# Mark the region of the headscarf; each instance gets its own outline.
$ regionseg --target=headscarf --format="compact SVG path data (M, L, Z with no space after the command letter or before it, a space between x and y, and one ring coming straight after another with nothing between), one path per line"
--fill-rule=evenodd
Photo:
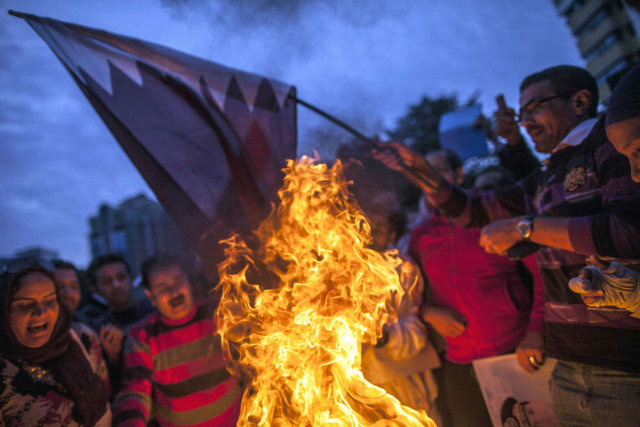
M625 74L623 78L618 82L610 96L606 112L605 127L614 123L626 120L640 115L640 63Z
M24 361L31 365L40 364L59 355L67 349L71 340L69 329L71 324L69 314L60 303L60 297L56 289L56 293L60 309L58 317L49 341L42 346L37 348L26 347L17 340L11 328L9 321L9 312L13 297L18 290L20 280L30 273L38 272L47 276L55 283L53 275L43 267L34 266L23 269L14 274L6 273L2 276L0 299L3 312L0 328L0 350L6 358L16 361Z
M107 408L108 395L104 382L94 371L79 343L72 338L70 333L71 315L62 302L54 274L42 266L32 265L21 269L15 273L4 272L0 277L0 305L2 312L0 319L0 351L5 358L18 362L23 361L31 365L45 365L59 382L66 388L82 419L83 425L95 425L104 414ZM53 281L60 310L50 338L45 344L37 348L30 348L23 345L16 339L9 322L9 311L13 297L21 286L20 282L26 275L35 272L42 273Z

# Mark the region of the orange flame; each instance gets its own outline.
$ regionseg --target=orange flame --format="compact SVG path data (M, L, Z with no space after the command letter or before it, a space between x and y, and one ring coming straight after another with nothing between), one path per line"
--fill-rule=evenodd
M224 349L233 361L231 370L250 379L243 398L239 425L282 426L367 425L436 426L424 412L401 405L397 399L365 380L360 369L362 343L375 344L385 323L396 318L389 308L391 299L403 293L396 270L401 261L393 254L383 254L366 248L371 239L369 223L353 203L339 161L331 169L304 156L299 162L288 161L284 183L278 194L281 203L258 228L256 248L234 236L226 241L226 259L219 267L222 296L216 316Z

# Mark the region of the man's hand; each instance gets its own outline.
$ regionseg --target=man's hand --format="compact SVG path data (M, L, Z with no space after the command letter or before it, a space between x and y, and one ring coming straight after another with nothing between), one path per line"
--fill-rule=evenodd
M438 333L444 337L456 337L463 333L466 328L466 319L458 312L448 307L443 307L425 306L420 313L423 320L431 325Z
M102 326L99 337L101 346L108 360L111 364L115 364L118 361L122 346L124 335L123 331L111 324Z
M542 334L538 332L527 332L522 340L516 349L517 360L522 369L528 372L535 372L544 362L544 339Z
M372 153L373 157L382 163L390 169L400 172L411 182L419 188L428 193L437 192L439 188L442 178L429 164L421 154L413 150L401 142L395 140L394 142L382 143L378 144L378 148L373 148Z
M495 126L495 131L496 135L505 139L509 145L514 145L521 141L522 137L519 126L516 120L516 113L512 108L506 107L506 108L498 110L494 112Z
M634 317L640 317L640 273L623 266L616 262L607 263L592 255L587 258L588 266L582 269L577 277L570 280L569 285L572 291L580 294L585 304L592 307L611 306L625 309L631 312Z
M501 255L505 255L508 249L522 240L516 230L516 226L523 217L514 217L491 223L482 228L479 244L487 252Z

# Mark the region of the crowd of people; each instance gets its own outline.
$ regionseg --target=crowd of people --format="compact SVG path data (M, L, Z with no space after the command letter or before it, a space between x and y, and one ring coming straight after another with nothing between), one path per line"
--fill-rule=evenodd
M215 327L211 301L197 299L187 270L178 258L161 254L149 258L142 264L142 285L134 287L130 267L121 255L111 254L95 258L86 271L95 291L81 307L81 290L77 270L73 264L59 260L50 261L34 258L17 258L7 263L0 278L3 313L0 337L0 425L14 426L59 425L109 426L164 425L236 425L242 394L238 381L229 374Z
M407 214L386 194L379 194L363 208L371 224L371 249L381 251L398 246L403 233L409 240L397 271L405 294L394 301L397 320L384 326L379 342L362 348L362 370L365 378L396 396L402 404L427 412L440 426L492 426L471 362L485 357L514 353L523 372L536 372L549 356L557 359L550 383L555 418L559 426L638 426L640 422L640 274L635 263L640 259L640 65L632 69L615 87L605 112L598 114L598 89L595 79L584 69L571 66L552 67L525 77L520 88L519 112L503 105L495 114L495 133L506 141L498 156L501 165L485 171L464 188L462 163L454 151L441 150L422 155L401 142L382 143L371 153L381 164L402 174L424 193L422 219L406 230ZM141 264L141 286L133 286L132 270L121 255L111 254L94 258L86 272L94 291L83 305L79 275L73 263L20 257L7 262L0 272L0 425L222 425L236 425L243 393L241 381L229 373L214 321L212 298L199 298L187 269L173 256L157 254ZM549 155L542 163L532 154L519 129L525 129L538 152Z
M461 375L472 376L462 366L470 359L515 350L523 370L536 370L548 355L558 360L553 370L550 383L555 419L560 426L634 426L640 423L640 320L638 316L638 274L621 264L635 265L640 256L640 66L636 66L616 85L604 114L598 115L598 89L595 79L583 68L559 65L525 77L520 88L519 111L504 107L495 112L496 133L508 142L500 158L505 165L511 165L513 155L522 156L521 126L526 130L537 151L549 157L516 183L491 190L460 188L456 163L437 153L425 157L400 142L389 142L376 149L373 155L388 167L399 172L423 191L436 214L411 233L411 251L431 286L432 304L439 308L434 319L430 303L423 306L420 316L447 339L441 388L444 425L459 426L492 425L479 415L486 407L472 405L473 378L460 399L460 389L449 390L462 382ZM477 256L525 255L534 250L543 289L534 276L533 304L520 307L512 284L503 284L510 292L507 307L528 315L528 325L518 331L518 319L509 318L502 299L481 286L488 275L494 287L499 275L485 272L493 265L487 260L479 263L484 270L469 271ZM482 323L491 322L491 315L498 321L486 337L486 353L473 355L484 347L470 323L483 311ZM469 338L466 359L450 351L461 337ZM476 237L465 241L458 229L470 234L476 229ZM509 324L519 339L507 342ZM456 377L448 376L452 364ZM475 256L478 245L484 250Z

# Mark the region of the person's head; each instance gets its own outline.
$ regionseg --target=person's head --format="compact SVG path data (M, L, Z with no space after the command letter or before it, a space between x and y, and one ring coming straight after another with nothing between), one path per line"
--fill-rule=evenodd
M371 227L372 241L371 248L378 251L384 251L391 245L395 244L404 231L407 221L407 217L404 211L400 206L396 205L391 206L387 205L377 204L372 207L367 214Z
M629 160L632 179L636 182L640 182L640 63L626 74L618 83L611 94L607 109L605 123L607 136L618 152L626 156Z
M52 262L55 269L55 275L58 288L63 304L69 309L70 313L74 313L80 303L82 295L77 270L74 264L63 260L57 259Z
M99 292L107 301L111 309L116 312L126 310L133 302L133 292L131 272L129 265L121 255L115 254L109 254L97 257L91 262L87 272L90 279L95 285Z
M591 74L583 68L573 66L563 65L546 69L528 76L522 82L520 88L520 106L519 119L520 123L526 130L534 144L536 151L543 153L550 153L575 126L585 120L596 116L599 97L597 83Z
M449 182L455 185L461 185L464 179L464 174L462 168L462 163L458 155L451 150L445 149L433 151L426 155L426 159L433 169L439 173Z
M505 169L500 166L497 165L493 166L489 166L478 173L473 183L472 189L483 191L492 190L512 184L515 181L512 175Z
M0 287L2 306L2 335L3 346L7 344L29 349L36 349L40 348L49 342L53 335L59 331L64 321L60 320L63 314L53 272L53 267L49 262L34 258L16 258L5 265L5 270L0 277ZM16 347L11 350L16 351Z
M142 271L142 282L145 287L146 294L152 303L164 317L174 320L182 319L192 311L194 305L193 298L192 287L187 274L179 259L170 255L164 254L159 254L149 258L143 262L141 269Z

